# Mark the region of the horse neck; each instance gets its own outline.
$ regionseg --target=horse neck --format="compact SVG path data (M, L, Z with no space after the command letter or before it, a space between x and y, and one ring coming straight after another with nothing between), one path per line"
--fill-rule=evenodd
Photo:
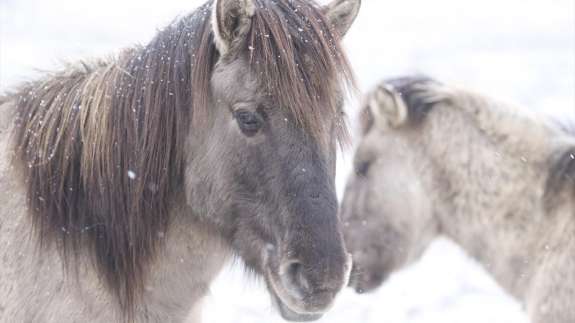
M543 197L548 164L548 154L543 144L531 147L525 142L520 142L523 138L490 136L481 130L476 131L468 124L454 137L445 132L442 136L432 136L427 149L433 161L433 167L436 172L428 190L434 195L433 199L438 202L436 212L440 224L441 232L459 244L473 257L484 265L506 289L517 296L523 295L526 280L530 277L537 252L541 247L538 242L544 226L550 220L546 217ZM540 135L536 140L549 143L552 137ZM515 147L509 142L519 142Z
M0 174L2 178L0 186L6 194L0 200L4 208L0 212L0 245L18 245L18 248L8 248L0 250L0 258L6 260L0 269L0 284L5 283L8 287L8 294L0 287L0 294L7 297L0 304L6 306L8 313L15 310L26 317L43 314L50 315L69 315L70 320L102 322L107 321L117 321L119 312L113 310L114 299L102 286L90 260L83 257L75 263L77 270L69 271L67 276L58 251L54 248L42 249L43 256L39 256L30 220L26 215L25 188L22 184L20 175L15 171L10 158L12 149L11 134L13 130L12 116L15 106L3 104L0 108L5 114L0 115L0 147L5 152L0 159ZM208 287L221 268L228 255L228 251L218 232L195 216L185 203L183 198L173 201L171 222L167 229L154 238L162 240L156 257L151 261L141 301L136 307L135 322L171 322L180 317L182 322L190 311L197 313ZM47 293L32 293L26 303L22 304L17 292L12 292L11 284L20 288L33 282L35 290L43 290ZM17 272L16 279L7 282L7 277ZM36 306L48 302L51 306ZM51 295L62 295L54 300ZM46 272L52 273L46 276Z
M202 299L208 291L208 287L215 278L223 266L229 255L227 247L213 227L192 214L192 210L183 203L179 203L173 209L173 221L168 228L168 232L160 233L157 239L165 239L162 249L152 264L143 297L144 312L164 314L166 318L180 317L183 319L190 311L198 315Z

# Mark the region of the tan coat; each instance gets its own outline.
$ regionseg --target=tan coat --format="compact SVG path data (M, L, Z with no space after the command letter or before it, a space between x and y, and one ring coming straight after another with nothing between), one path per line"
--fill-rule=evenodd
M442 234L454 240L483 265L505 289L524 303L533 323L575 323L575 137L525 110L500 103L486 97L440 84L429 79L407 78L383 83L368 97L364 114L363 135L355 157L357 172L349 180L343 207L347 246L354 255L355 273L352 284L359 290L369 290L378 286L389 273L418 258L433 237Z

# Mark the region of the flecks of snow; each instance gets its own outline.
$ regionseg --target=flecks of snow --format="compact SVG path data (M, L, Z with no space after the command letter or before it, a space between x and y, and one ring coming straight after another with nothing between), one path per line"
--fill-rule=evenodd
M383 78L417 72L421 72L448 82L462 85L488 94L503 95L543 111L573 114L574 85L575 75L563 71L573 70L573 0L544 1L498 0L473 1L439 0L434 2L408 1L390 3L386 1L364 1L359 18L344 41L362 90L370 89ZM436 322L447 323L517 323L528 322L518 304L503 293L475 262L451 244L436 243L418 263L395 275L379 290L372 294L359 296L350 290L344 291L337 303L321 322L332 323L378 323L383 322L422 323ZM121 18L122 24L101 24L102 18L110 15L109 5L114 5L114 12L119 15L131 10L133 4L154 3L150 0L128 0L124 1L102 0L104 4L96 7L85 17L85 2L67 0L39 1L17 1L13 10L8 6L2 37L4 45L0 62L0 91L35 74L33 68L53 70L55 61L65 52L66 60L107 54L136 42L147 42L156 31L155 27L171 21L175 14L201 4L205 0L166 0L159 6L141 6L142 12L128 21ZM244 270L227 271L214 283L204 311L204 323L274 323L284 322L272 307L265 286L254 286L245 281ZM338 164L338 192L343 191L347 172L353 170L349 151L345 163ZM62 37L56 37L63 23L78 26ZM445 20L445 8L455 8L461 15ZM47 28L19 28L30 19ZM38 6L52 11L55 15L44 14L45 10L38 10ZM542 15L554 24L541 24ZM134 180L137 174L131 170L126 176ZM33 41L50 36L50 42ZM349 124L356 124L354 113ZM148 188L154 192L159 186L155 185ZM556 78L557 72L565 77ZM420 10L412 10L415 4ZM32 55L40 51L44 55Z
M130 169L127 173L128 177L133 180L136 179L137 176L135 172L131 170Z

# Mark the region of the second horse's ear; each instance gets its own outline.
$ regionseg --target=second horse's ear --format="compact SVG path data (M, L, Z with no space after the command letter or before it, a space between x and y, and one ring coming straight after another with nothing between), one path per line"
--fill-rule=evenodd
M382 129L396 128L400 127L406 123L408 118L408 108L402 99L400 94L386 84L381 84L369 95L367 105L368 103L369 110L373 117L376 127Z
M213 4L212 21L212 26L215 44L221 56L225 56L233 48L235 44L243 41L250 29L252 20L255 10L255 5L253 0L215 0Z
M332 0L331 3L324 7L324 13L327 17L328 21L339 34L342 38L346 34L358 15L361 4L361 0Z
M377 124L381 127L391 127L396 128L402 126L408 122L413 125L418 124L423 121L434 106L439 103L448 103L452 100L452 96L448 90L439 82L424 75L416 75L392 79L381 83L368 97L368 102L370 110Z

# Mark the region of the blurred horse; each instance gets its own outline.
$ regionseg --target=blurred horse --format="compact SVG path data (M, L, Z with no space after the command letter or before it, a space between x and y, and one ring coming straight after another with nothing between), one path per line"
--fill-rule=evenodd
M355 155L355 171L348 183L342 209L346 242L355 262L350 285L360 292L369 291L380 285L390 273L416 260L432 240L439 235L446 235L460 245L486 268L506 290L523 302L533 323L575 323L575 133L572 128L558 126L531 113L467 91L456 89L422 77L411 77L384 82L368 96L362 115L362 138Z

